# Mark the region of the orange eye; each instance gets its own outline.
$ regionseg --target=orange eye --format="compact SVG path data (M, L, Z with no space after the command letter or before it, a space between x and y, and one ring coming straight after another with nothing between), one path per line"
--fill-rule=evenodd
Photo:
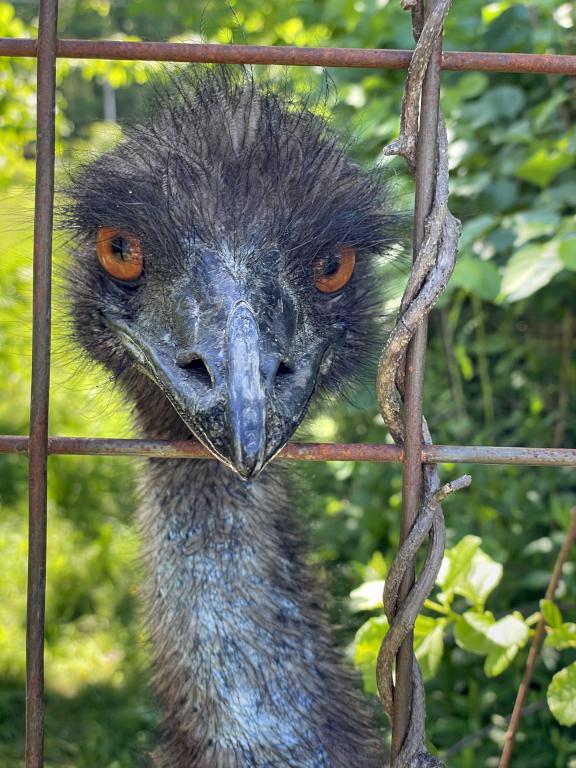
M111 227L99 227L96 237L96 248L98 260L107 273L120 280L133 281L140 277L143 269L143 257L139 240L137 237L117 228Z
M334 256L330 258L321 258L316 261L315 268L315 285L321 292L326 293L336 292L347 284L351 278L354 270L356 257L355 249L351 246L342 245L338 247Z

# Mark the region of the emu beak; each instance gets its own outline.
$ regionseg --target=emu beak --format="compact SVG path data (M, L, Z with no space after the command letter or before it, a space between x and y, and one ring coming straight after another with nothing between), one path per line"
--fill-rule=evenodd
M130 327L124 322L108 318L107 322L133 357L139 369L157 384L191 432L224 463L246 480L256 476L288 441L304 417L331 343L342 331L336 331L333 338L308 338L305 348L299 353L297 365L288 364L274 345L283 323L290 321L280 316L274 332L262 330L250 305L243 299L237 299L208 324L200 325L190 348L178 351L174 342L164 336L160 337L152 322L143 327Z
M228 413L234 468L244 478L248 478L262 468L266 443L266 394L262 379L262 367L260 357L260 341L258 327L252 310L246 302L241 301L234 308L229 318L226 337L226 347L228 367Z

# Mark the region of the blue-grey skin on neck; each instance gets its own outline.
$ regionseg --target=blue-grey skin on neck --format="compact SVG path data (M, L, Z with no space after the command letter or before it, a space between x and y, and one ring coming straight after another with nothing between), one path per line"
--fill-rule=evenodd
M396 218L387 211L380 177L363 171L350 160L326 122L287 95L257 86L246 71L193 69L178 76L160 99L159 111L149 122L131 129L120 146L76 172L64 217L77 242L67 274L75 339L91 359L104 364L132 402L141 435L152 438L201 439L220 459L212 461L149 460L139 518L148 561L147 602L159 697L164 711L163 739L154 756L157 768L375 768L384 762L380 739L332 642L322 610L324 600L315 571L309 566L286 470L271 461L303 419L310 402L318 392L335 396L351 383L381 341L381 301L374 264L396 238ZM141 276L129 283L112 278L95 256L95 237L100 228L117 228L139 242L145 264ZM355 270L345 286L328 294L315 285L318 265L329 270L341 245L355 252Z
M216 462L168 462L157 462L151 467L140 521L147 540L149 624L155 648L157 688L165 708L165 740L154 756L159 768L233 766L248 768L373 768L383 765L383 750L373 726L331 644L321 610L322 602L315 576L303 558L300 533L286 490L285 473L273 465L255 482L244 482Z

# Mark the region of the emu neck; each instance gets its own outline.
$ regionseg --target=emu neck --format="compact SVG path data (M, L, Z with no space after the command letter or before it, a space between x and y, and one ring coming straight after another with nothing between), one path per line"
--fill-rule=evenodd
M158 460L150 462L141 515L142 530L147 541L149 626L155 650L157 688L166 716L166 741L154 757L161 768L336 768L374 768L381 764L378 741L330 643L327 628L321 616L317 582L303 558L300 536L284 486L283 471L270 467L256 481L245 483L217 461L184 461Z

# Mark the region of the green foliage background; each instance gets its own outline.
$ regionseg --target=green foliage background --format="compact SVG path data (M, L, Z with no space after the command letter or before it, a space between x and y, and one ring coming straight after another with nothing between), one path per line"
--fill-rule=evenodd
M443 76L443 102L451 139L452 207L465 223L456 273L431 322L426 409L436 442L574 447L575 439L574 290L576 286L574 79L556 77L446 72ZM146 645L138 619L138 541L132 523L138 462L127 459L55 457L50 460L47 626L47 768L131 768L144 765L158 713L146 682ZM495 766L527 652L525 647L576 497L573 470L472 466L473 488L446 504L448 543L456 553L479 541L487 560L503 567L503 578L487 599L487 610L517 630L515 659L498 675L467 647L460 617L474 605L461 581L448 593L445 579L430 605L421 624L420 653L428 679L429 743L457 767ZM270 0L197 3L151 0L61 0L60 36L135 39L205 39L224 42L411 48L410 22L394 0L306 0L278 5ZM384 577L397 543L401 480L398 467L334 462L298 470L307 475L316 558L329 573L333 589L332 613L339 638L364 672L370 669L383 630L369 586ZM26 433L29 395L35 67L33 60L1 59L0 70L0 433ZM21 457L0 457L0 768L22 767L26 543L26 463ZM143 106L143 86L154 66L140 63L59 61L58 174L75 158L114 141L115 128L103 123L103 86L115 89L119 120L135 119ZM576 53L575 4L543 0L528 3L471 1L456 3L446 27L447 49ZM574 660L575 570L568 562L557 598L563 616L549 608L551 634L536 673L514 763L530 768L576 767L576 731L557 723L545 703L552 675ZM56 304L51 426L52 434L128 436L131 425L99 372L83 370L65 342L65 312ZM355 133L357 160L371 164L397 132L403 72L332 70L334 119L345 135ZM351 403L338 403L328 416L316 416L307 433L316 439L381 442L388 439L369 390L359 390ZM36 5L0 3L0 36L35 36ZM411 207L411 185L399 163L391 162L401 208ZM292 70L294 88L316 87L324 78L319 71ZM573 666L555 678L555 687L574 699ZM443 478L453 477L462 469L444 465ZM57 242L57 262L65 259L65 242ZM572 722L563 707L560 721Z

